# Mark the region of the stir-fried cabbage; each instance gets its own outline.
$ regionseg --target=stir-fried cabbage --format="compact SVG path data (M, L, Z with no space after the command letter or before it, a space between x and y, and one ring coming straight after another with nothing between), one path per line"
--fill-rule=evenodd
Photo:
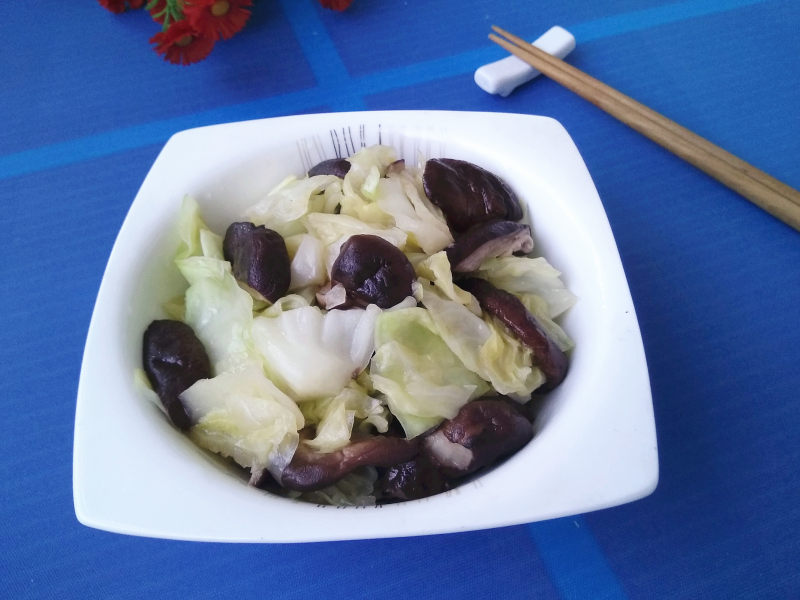
M378 206L393 218L395 226L409 235L409 240L427 254L432 254L442 250L453 243L453 238L441 212L426 197L413 178L404 171L379 180L374 193Z
M304 227L301 219L308 214L322 210L326 202L324 192L327 186L338 182L338 178L331 175L318 175L300 179L293 177L288 178L273 190L264 198L248 210L245 215L249 220L257 225L263 225L279 233L284 237L304 232Z
M214 376L196 382L180 396L193 424L189 434L200 446L233 459L256 474L266 469L278 480L301 442L318 452L333 452L347 446L356 433L386 433L395 418L411 439L454 417L467 402L485 395L506 395L525 402L545 378L532 363L531 351L498 322L484 313L475 297L455 283L446 250L455 241L440 210L425 196L419 169L397 161L392 147L365 147L347 159L351 166L343 179L330 175L287 178L243 214L243 218L282 234L290 259L291 281L288 294L271 304L253 296L248 287L237 282L223 254L222 237L207 227L193 198L185 197L178 221L179 242L174 261L188 284L184 297L170 302L167 310L190 325L210 356ZM388 310L375 306L325 311L317 305L317 293L328 293L331 268L344 241L357 234L378 235L406 254L416 273L412 296ZM569 350L573 342L554 320L576 301L557 272L544 258L510 256L485 260L474 274L517 296L559 348ZM347 475L333 486L302 497L321 502L358 505L371 502L376 470L364 467Z
M320 286L325 282L327 277L324 247L319 238L309 234L299 234L285 240L292 258L290 265L291 279L289 291L299 290L313 286Z
M375 431L384 434L388 429L389 412L384 402L369 395L365 389L355 381L352 381L335 396L316 401L302 402L300 407L308 423L316 425L316 436L305 443L321 452L330 452L349 444L354 426L365 432Z
M369 374L375 389L385 394L390 411L401 423L408 438L412 438L439 424L442 420L454 417L460 408L469 401L486 393L490 389L484 380L465 367L440 336L433 320L427 310L417 307L385 312L379 316L375 331L376 352L370 364Z
M527 400L532 392L544 382L544 377L540 370L532 365L532 355L530 350L491 318L477 316L461 303L440 296L436 289L430 286L424 286L423 302L440 335L450 349L466 367L490 383L496 392Z
M276 478L290 462L299 441L298 431L304 427L304 418L296 404L266 377L258 363L249 362L211 378L198 381L181 394L181 400L194 424L189 434L198 445L225 456L233 458L237 463L256 472L266 467Z
M253 357L251 330L253 319L253 297L239 286L231 273L230 264L222 260L198 256L193 256L177 262L180 271L190 284L185 295L185 322L190 325L203 344L216 371L224 371Z
M220 236L211 232L202 217L196 200L190 196L184 196L178 218L178 226L179 246L176 252L175 260L179 260L193 256L209 256L213 258L221 258L222 252L222 241Z
M375 320L381 310L375 304L363 309L337 310L325 312L314 306L304 306L283 311L275 316L257 316L252 322L252 336L254 344L264 360L267 372L279 386L299 402L333 396L340 392L352 378L366 367L374 348L373 335Z
M463 305L476 315L481 315L480 305L473 295L455 285L453 281L451 266L445 252L441 251L426 257L415 264L415 272L422 281L427 280L436 286L436 291L446 298Z
M389 165L396 161L396 154L392 148L385 146L372 146L355 153L349 158L350 168L343 181L342 190L343 195L340 208L342 214L379 227L387 227L393 225L391 216L384 211L375 200L375 188Z
M567 289L560 277L561 273L551 266L545 258L541 257L534 258L511 256L486 259L476 272L477 276L487 280L496 287L515 294L532 294L541 297L547 304L549 317L554 318L562 314L575 303L576 299L573 293Z

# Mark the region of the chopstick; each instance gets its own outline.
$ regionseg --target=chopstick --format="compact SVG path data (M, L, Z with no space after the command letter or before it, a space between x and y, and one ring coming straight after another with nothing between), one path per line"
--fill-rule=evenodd
M671 120L580 70L528 43L524 40L496 26L491 27L500 37L491 32L490 39L552 79L717 180L800 232L800 192Z

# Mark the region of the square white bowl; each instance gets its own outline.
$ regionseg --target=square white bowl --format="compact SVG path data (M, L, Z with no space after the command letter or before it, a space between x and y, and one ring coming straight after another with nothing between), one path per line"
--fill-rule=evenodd
M74 505L78 521L88 526L127 534L177 539L237 542L298 542L421 535L498 527L587 512L636 500L654 491L658 477L657 447L649 381L638 323L616 245L596 189L578 151L565 129L553 119L528 115L437 111L391 111L301 115L211 126L179 132L168 141L144 181L119 232L100 287L87 338L78 391L74 439L73 476ZM533 228L536 250L561 271L567 286L580 298L561 323L576 342L565 382L550 394L538 420L534 440L503 464L451 491L425 499L378 507L337 509L282 498L254 488L171 426L135 382L134 373L141 365L142 333L151 319L163 317L159 306L183 288L172 261L177 242L173 232L183 195L194 195L209 225L219 232L289 173L299 175L321 159L349 155L364 145L381 143L394 146L405 159L448 157L470 160L500 175L518 193Z

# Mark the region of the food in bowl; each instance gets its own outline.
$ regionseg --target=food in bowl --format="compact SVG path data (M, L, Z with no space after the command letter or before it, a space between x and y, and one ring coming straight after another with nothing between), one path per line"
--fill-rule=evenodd
M203 448L230 458L249 472L249 483L275 493L322 504L359 505L413 500L444 492L517 451L533 437L534 398L558 386L566 375L572 342L556 321L576 300L544 257L532 257L533 238L516 195L499 177L472 162L439 157L411 167L386 145L366 147L349 157L323 161L301 177L289 176L222 233L210 231L193 199L185 198L179 220L180 246L175 263L188 284L185 294L165 307L170 318L153 321L143 335L143 368L169 420Z

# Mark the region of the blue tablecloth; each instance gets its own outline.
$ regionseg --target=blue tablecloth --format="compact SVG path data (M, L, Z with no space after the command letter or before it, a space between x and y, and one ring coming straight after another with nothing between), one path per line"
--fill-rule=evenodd
M800 234L548 79L539 79L504 99L483 93L472 81L474 68L505 55L486 38L492 23L533 39L556 23L575 33L578 45L568 61L652 107L793 186L800 189L800 7L796 0L616 0L541 2L510 0L355 1L347 13L324 10L315 0L257 0L246 30L216 47L207 60L184 68L165 63L150 49L148 39L157 29L144 10L114 16L94 2L37 1L0 3L0 217L3 231L0 368L2 451L0 455L0 598L589 598L800 598ZM415 108L497 111L548 115L561 121L575 140L597 185L619 247L639 317L651 376L660 458L660 483L651 496L624 506L547 522L484 531L415 538L292 545L226 545L143 539L93 530L77 523L72 504L72 435L80 361L94 300L113 241L139 185L168 136L184 128L220 122L309 112Z

